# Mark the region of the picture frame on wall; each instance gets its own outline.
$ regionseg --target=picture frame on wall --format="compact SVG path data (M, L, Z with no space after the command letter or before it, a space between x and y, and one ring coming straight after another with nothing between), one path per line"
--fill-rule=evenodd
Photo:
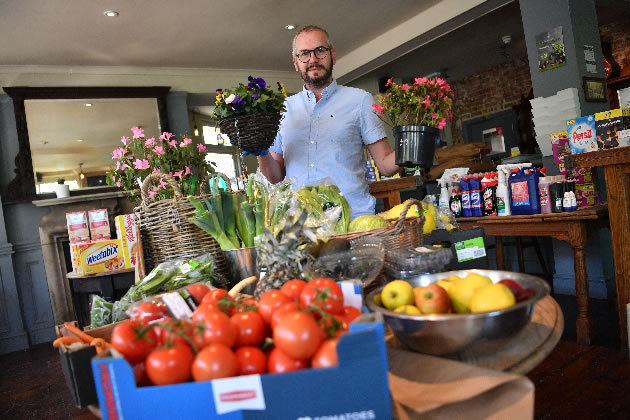
M606 86L605 79L601 78L591 77L583 77L583 87L584 91L585 101L590 102L607 102L607 91Z

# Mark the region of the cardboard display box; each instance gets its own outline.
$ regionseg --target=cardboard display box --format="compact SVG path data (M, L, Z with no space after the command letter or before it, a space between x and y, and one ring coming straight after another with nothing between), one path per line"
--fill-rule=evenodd
M95 347L85 344L74 344L70 346L66 346L62 344L59 349L61 364L65 380L74 401L77 406L84 407L98 402L92 371L91 359L96 355L96 351ZM103 338L108 341L114 328L117 324L111 324L106 326L94 329L86 330L87 333L96 338ZM63 325L57 325L56 329L58 337L72 335ZM78 322L74 321L75 326L78 326Z
M392 413L387 371L387 362L383 323L351 324L351 332L342 336L338 344L339 366L325 369L308 369L289 373L242 376L203 382L193 382L163 386L136 387L132 368L124 359L95 357L92 361L98 397L103 419L132 418L171 419L179 418L192 419L314 419L318 418L381 419L391 418Z
M623 108L597 113L595 115L597 139L598 149L603 150L620 146L619 136L620 132L630 129L630 108ZM621 145L625 145L625 141L622 141Z
M596 127L595 120L593 115L588 115L567 121L567 129L571 154L576 154L589 152L598 150L596 138Z
M487 254L485 247L485 235L482 228L477 228L468 230L447 232L445 229L437 229L433 231L431 235L424 236L423 241L424 245L433 245L437 243L450 243L452 254L451 262L445 269L450 270L479 269L487 269L489 265Z

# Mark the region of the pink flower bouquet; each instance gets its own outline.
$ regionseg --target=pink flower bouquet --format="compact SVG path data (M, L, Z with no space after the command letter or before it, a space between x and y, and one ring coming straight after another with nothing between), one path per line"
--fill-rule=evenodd
M443 129L447 122L447 118L451 121L453 117L451 109L455 95L446 81L438 77L429 79L423 78L415 78L413 84L406 83L399 85L389 79L386 85L388 89L384 95L378 94L378 103L373 105L373 110L384 122L393 127L409 125L421 125Z
M178 183L183 195L199 195L200 182L208 175L215 172L213 167L214 163L206 161L206 147L202 144L193 145L192 139L184 136L178 141L172 133L164 132L158 139L154 138L145 139L144 129L135 127L130 129L133 134L131 139L125 135L121 139L122 146L112 151L112 159L116 161L114 170L107 173L107 183L131 192L130 200L134 202L140 199L138 192L140 184L145 177L153 173L162 173L171 175ZM148 193L150 199L155 200L166 198L171 198L175 195L172 190L164 180L160 179L159 183L151 186Z

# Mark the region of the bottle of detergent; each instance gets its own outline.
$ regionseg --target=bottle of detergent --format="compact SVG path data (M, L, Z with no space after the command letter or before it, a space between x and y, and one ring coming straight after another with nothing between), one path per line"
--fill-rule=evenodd
M482 176L479 174L474 174L470 180L470 199L472 210L472 217L479 217L483 216L483 207L481 191L481 182Z
M503 167L498 172L498 183L496 193L496 202L497 214L500 216L507 216L511 215L510 201L510 197L509 192L507 185L507 174Z
M473 217L470 195L470 176L463 176L460 182L460 186L462 205L462 217Z
M542 214L548 214L552 212L552 205L551 200L550 185L549 180L545 177L541 177L538 184L540 205L540 209Z
M529 167L525 167L520 169L513 169L508 180L508 184L511 196L511 206L512 214L517 215L523 215L540 214L540 209L538 184L540 173L536 168Z

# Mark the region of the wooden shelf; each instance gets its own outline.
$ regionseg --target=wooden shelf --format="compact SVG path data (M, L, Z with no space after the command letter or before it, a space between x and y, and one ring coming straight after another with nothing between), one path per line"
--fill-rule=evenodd
M112 271L107 271L105 272L86 275L80 275L73 272L67 273L67 278L72 280L81 279L86 279L106 276L110 276L125 273L134 272L136 268L127 268L122 270Z
M616 148L585 153L568 156L565 158L573 161L573 167L591 167L611 165L617 165L630 163L630 146Z

